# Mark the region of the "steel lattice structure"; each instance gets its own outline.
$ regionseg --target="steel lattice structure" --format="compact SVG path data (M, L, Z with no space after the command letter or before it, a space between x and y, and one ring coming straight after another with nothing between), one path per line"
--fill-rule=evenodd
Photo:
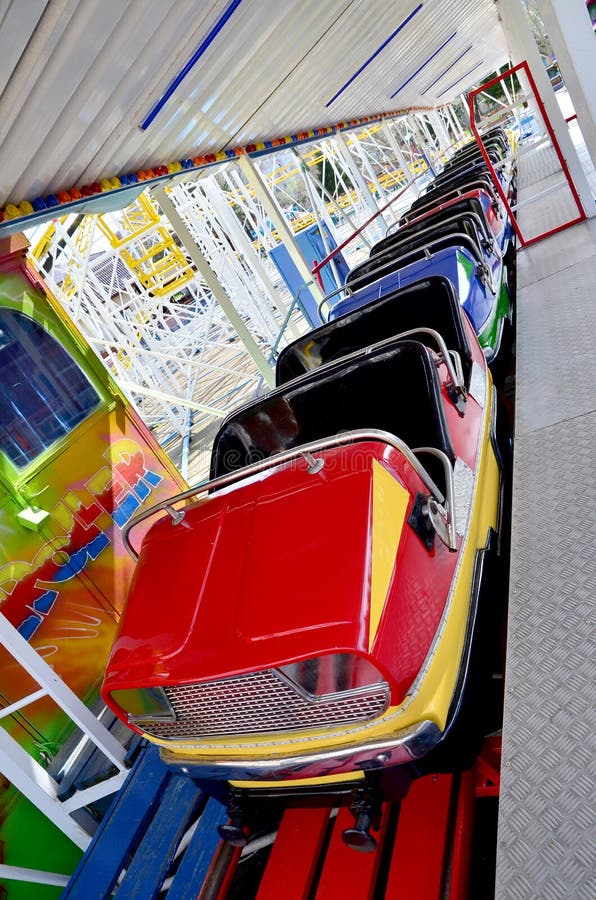
M97 216L70 216L59 219L32 237L32 257L54 294L90 342L157 437L168 448L188 478L204 472L212 435L228 410L263 390L263 360L272 367L278 349L309 326L284 285L270 252L281 240L249 181L235 163L227 162L190 181L182 178L165 189L207 265L212 271L252 339L243 341L160 209L156 198L146 191L124 210ZM412 117L356 130L340 143L337 136L265 157L257 163L270 191L272 203L289 222L294 232L323 219L338 244L393 195L425 172L421 138L436 156L457 130L450 118L435 124L434 136L420 117ZM369 225L346 252L353 260L391 224L412 193L408 190L397 207ZM190 436L193 440L192 462L189 467Z

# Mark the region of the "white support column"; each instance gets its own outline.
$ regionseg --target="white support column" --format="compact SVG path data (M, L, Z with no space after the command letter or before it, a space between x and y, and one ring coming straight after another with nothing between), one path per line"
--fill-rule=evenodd
M382 128L384 133L394 154L399 165L402 169L406 177L408 184L412 184L414 177L408 165L403 152L388 122L382 122Z
M302 158L297 147L293 147L292 152L299 168L303 180L307 189L311 205L311 210L316 217L324 221L330 233L334 238L338 242L335 226L320 192L321 190L321 183L314 175L312 171Z
M446 106L441 111L448 133L450 128L452 135L452 142L458 141L461 136L461 127L455 117L453 109L451 106Z
M387 193L380 184L376 175L371 165L365 148L360 140L359 141L352 143L359 157L371 183L375 185L375 189L379 196L379 200L382 202ZM366 134L372 141L372 137L366 129Z
M448 115L451 120L457 140L461 140L464 136L462 127L455 110L454 106L450 105L446 107Z
M435 174L435 162L434 157L437 150L429 144L429 139L421 121L416 114L412 114L409 120L416 135L421 148L426 155L427 159L427 163L431 169L431 173Z
M525 59L530 69L565 160L587 216L592 217L596 216L596 205L588 182L570 137L568 129L545 69L537 46L534 40L521 0L498 0L497 4L501 17L514 64Z
M433 154L436 154L440 148L440 143L437 134L434 139L430 131L429 120L425 114L421 114L417 119L420 128L425 136L428 147L432 149Z
M593 164L596 168L596 40L588 12L583 2L566 0L538 0L537 4L556 56L557 61L574 106L580 128Z
M238 165L265 209L275 228L282 240L294 264L317 303L322 301L324 294L319 285L313 277L310 266L305 258L283 213L280 209L263 176L253 161L246 153L237 158Z
M340 132L335 133L335 142L344 165L347 170L351 180L354 185L359 191L363 199L373 214L378 215L379 209L374 198L370 192L366 183L349 149L346 136Z
M358 231L358 225L354 218L353 214L347 212L347 208L341 206L336 198L327 190L325 186L315 173L309 168L308 173L311 180L318 189L317 196L321 191L321 197L325 196L328 202L334 205L337 211L338 215L344 218L354 232ZM328 154L326 161L331 167L337 180L342 186L346 197L350 197L350 190L345 181L344 174L339 166L336 165L332 156ZM364 234L361 234L362 241L370 248L371 244ZM323 143L320 147L322 153L325 154L325 144ZM330 144L326 145L332 149Z
M513 107L512 111L516 122L519 133L521 133L521 126L519 108L520 107L514 106L515 101L513 80L513 76L511 76L511 93L509 90L507 83L507 77L500 82L507 101L510 107ZM505 67L501 67L505 70L512 67L512 63L508 62Z
M439 142L441 152L445 152L447 148L452 143L444 124L438 111L435 110L429 113L429 118L432 124L438 140Z
M277 308L282 317L286 315L287 309L280 301L276 293L275 288L258 254L254 249L231 207L224 193L216 181L214 175L204 179L201 185L205 193L222 224L229 233L235 246L244 257L247 263L253 270L260 281L271 305ZM298 333L292 324L292 333L297 337Z
M331 250L323 224L325 225L330 235L335 238L335 228L327 209L316 189L317 185L311 177L311 173L305 162L301 157L298 149L294 146L293 153L296 160L309 196L312 212L320 226L319 230L325 251L326 256L330 255ZM330 267L337 287L343 286L343 280L340 275L337 267L337 263L335 257L330 260ZM339 244L340 240L335 242Z
M83 828L74 821L58 798L58 784L7 732L0 728L0 770L12 785L30 801L52 822L79 847L84 850L89 845L91 838Z
M469 108L467 96L463 92L460 96L465 122L466 128L470 128Z
M266 383L272 387L274 383L274 373L266 358L220 283L215 273L201 252L190 232L171 199L166 194L165 188L162 184L152 191L162 210L185 249L210 290L232 325L261 373Z

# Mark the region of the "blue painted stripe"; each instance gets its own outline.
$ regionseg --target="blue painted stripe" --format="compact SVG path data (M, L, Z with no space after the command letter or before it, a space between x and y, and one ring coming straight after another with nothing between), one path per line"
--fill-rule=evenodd
M417 7L408 15L394 31L379 47L369 58L350 78L325 105L327 109L371 63L408 23L423 7L423 3L419 3Z
M165 92L152 108L140 126L141 130L146 130L171 96L180 84L196 64L225 25L242 1L243 0L233 0L228 6L204 39L189 61L171 83Z
M469 45L461 54L446 67L438 77L421 92L421 96L425 95L439 80L446 74L472 49L473 45Z
M407 80L400 85L400 86L390 97L391 100L420 73L442 50L456 35L458 32L454 32L439 46Z
M484 63L481 61L471 68L459 78L451 84L440 93L436 96L441 97L450 90L457 84L462 80L468 76L472 72Z

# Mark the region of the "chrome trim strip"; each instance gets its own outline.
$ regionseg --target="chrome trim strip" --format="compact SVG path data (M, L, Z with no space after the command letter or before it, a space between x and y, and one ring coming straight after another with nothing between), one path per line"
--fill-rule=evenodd
M468 391L470 396L483 408L486 404L486 396L487 384L486 373L476 360L473 360Z
M391 739L381 739L367 743L353 744L321 752L305 753L293 756L269 757L253 760L235 758L190 757L175 753L161 746L160 753L163 762L191 776L235 781L272 780L272 788L278 780L313 778L344 774L360 770L367 771L409 763L426 755L440 740L442 733L434 722L424 721L399 732Z
M485 245L484 249L491 250L497 254L501 252L496 245L495 237L489 228L485 218L481 218L477 212L467 211L458 215L453 215L440 221L440 227L444 227L452 222L456 222L464 216L472 220L477 231L482 233L482 239L479 235L478 242L479 248ZM433 233L437 227L436 223L414 233L418 237L428 234L432 237ZM386 237L403 232L407 232L407 226L403 226L399 228L391 226L387 231ZM374 255L383 255L381 253Z
M474 488L474 473L459 456L455 462L453 474L455 486L455 492L456 504L454 512L457 532L462 538L468 526Z
M463 537L455 567L450 588L441 619L425 660L407 694L406 700L400 708L400 712L406 709L414 699L422 683L433 660L443 635L452 606L456 588L464 558L471 538L468 519ZM487 426L488 403L482 409L482 414L478 437L477 448L473 472L474 482L469 515L473 513L474 501L478 486L480 458L484 434ZM487 367L484 372L485 380L488 385L489 373Z

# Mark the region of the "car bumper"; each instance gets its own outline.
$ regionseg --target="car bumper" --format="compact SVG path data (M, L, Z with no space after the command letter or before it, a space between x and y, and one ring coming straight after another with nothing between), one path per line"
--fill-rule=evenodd
M313 779L345 775L358 771L370 771L409 763L424 756L437 745L443 734L434 722L425 721L409 728L402 730L389 739L344 746L310 754L270 756L262 759L232 758L219 759L212 756L186 755L183 749L175 751L161 746L161 758L168 766L196 779L211 779L233 781L291 781L297 779Z

